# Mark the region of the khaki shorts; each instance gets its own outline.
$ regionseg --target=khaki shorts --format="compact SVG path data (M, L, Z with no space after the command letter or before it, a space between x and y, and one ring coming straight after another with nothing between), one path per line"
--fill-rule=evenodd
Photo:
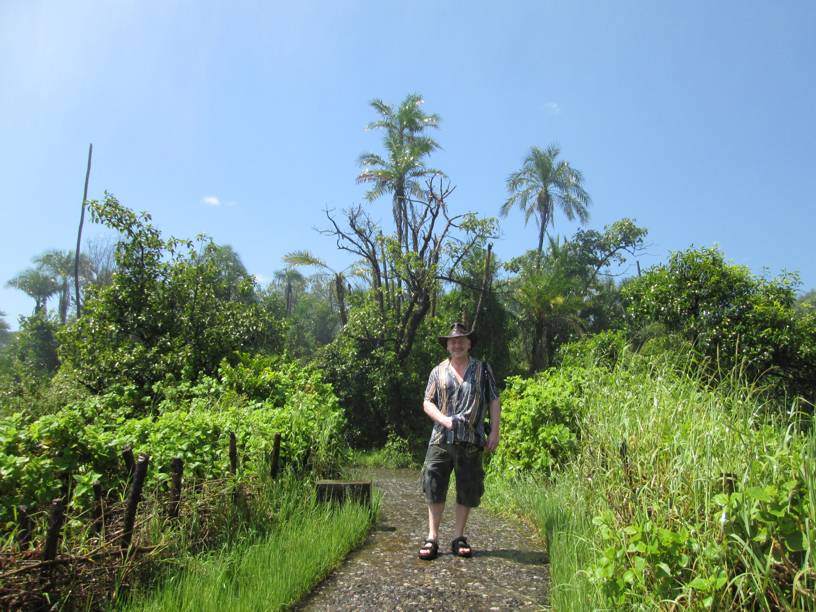
M456 500L458 504L472 508L479 506L481 497L484 491L484 471L482 466L483 448L472 444L443 444L429 446L421 473L421 486L427 503L445 503L451 471L455 472L456 486Z

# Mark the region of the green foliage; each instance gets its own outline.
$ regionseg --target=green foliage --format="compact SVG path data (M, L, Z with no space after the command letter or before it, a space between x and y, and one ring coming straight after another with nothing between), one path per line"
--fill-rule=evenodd
M816 479L812 473L816 436L799 428L800 414L780 419L781 409L758 399L761 391L740 382L738 371L721 386L711 389L709 377L694 370L693 361L678 369L675 358L648 357L624 350L611 370L587 366L580 383L569 392L576 406L578 451L552 478L509 489L521 513L529 513L548 538L557 538L557 546L549 546L554 576L561 576L553 586L554 604L560 609L604 608L619 609L654 609L674 606L693 609L812 609L816 584L811 552L816 544ZM592 359L591 342L568 351L572 370ZM503 444L510 446L511 421L503 425ZM566 507L576 516L566 520L553 509ZM608 338L597 341L599 346L607 345Z
M346 458L345 421L336 397L315 368L258 356L244 356L234 367L224 362L217 377L202 377L195 383L166 380L156 386L156 404L153 416L138 418L132 417L144 401L134 385L115 387L105 395L91 397L29 422L22 412L0 420L0 496L6 501L0 521L11 520L9 513L18 502L41 508L60 491L62 474L72 474L74 484L79 490L97 480L107 487L118 487L125 475L119 463L119 454L125 446L149 454L156 469L150 470L149 483L167 479L164 471L175 456L184 459L186 478L199 479L222 477L228 466L228 431L235 432L245 471L251 473L260 466L271 451L275 432L282 433L282 464L294 470L333 473ZM72 503L82 507L90 501L74 494Z
M132 384L145 392L156 382L171 374L175 379L194 380L200 374L214 374L221 360L238 350L277 351L281 346L281 325L267 308L255 302L253 281L224 249L203 240L198 250L189 242L172 239L165 241L151 224L149 214L138 216L109 195L103 203L91 202L92 219L119 231L125 237L116 247L117 270L110 285L96 291L90 290L81 317L60 332L60 356L83 383L99 392L114 384ZM226 268L220 264L230 262Z
M502 398L501 443L491 463L491 468L507 474L515 474L527 472L540 473L550 473L574 457L577 447L577 427L582 407L580 389L592 371L578 368L561 368L557 370L548 370L530 378L512 377L507 380L507 387Z
M619 330L609 330L564 345L560 347L557 359L561 367L579 367L590 368L594 366L604 367L611 370L615 367L628 349L628 343L625 333Z
M527 357L530 373L551 366L558 347L587 333L598 332L619 325L624 315L615 283L608 275L610 267L623 265L626 255L634 255L642 248L646 230L637 226L629 219L622 219L606 227L603 232L592 230L580 230L568 241L550 240L547 251L541 254L529 252L508 262L504 267L515 274L506 283L509 310L517 319L520 332L517 342L528 346Z
M364 303L351 310L348 323L337 338L321 351L318 358L321 370L325 372L326 379L331 383L347 415L352 444L366 446L382 444L385 440L387 425L392 423L395 390L405 372L399 368L395 352L377 345L375 331L384 324L378 320L376 306L371 303Z
M544 236L548 226L554 223L555 208L560 208L568 219L572 220L577 217L584 223L588 220L588 206L592 203L589 195L583 187L583 176L580 171L571 167L567 161L557 159L561 150L555 145L550 145L544 150L533 146L523 163L522 169L511 174L506 183L509 196L501 208L501 215L506 216L515 204L525 213L525 223L534 214L539 227L537 255L541 257L543 250Z
M3 311L0 311L0 349L6 345L10 341L13 336L10 330L8 323L5 319L6 315Z
M412 453L409 440L390 431L385 444L382 448L372 451L362 451L355 453L352 459L352 465L372 468L387 468L391 469L410 468L418 468L419 464Z
M48 394L48 380L58 367L56 332L59 326L58 322L50 318L42 311L26 318L21 318L21 327L8 344L0 348L0 416L19 410L35 411L44 409L40 404L43 396Z
M651 269L641 277L629 281L623 289L629 326L633 334L646 327L658 323L668 332L676 334L694 345L699 352L710 360L711 367L728 373L737 365L743 365L751 378L766 374L773 376L784 389L813 398L816 390L816 313L798 313L795 307L797 277L789 275L770 280L752 275L747 268L726 263L720 250L703 248L674 253L669 263Z
M42 312L22 320L20 330L16 336L16 352L19 360L27 367L37 374L47 376L53 374L59 366L59 361L57 353L57 337L58 323L48 318Z

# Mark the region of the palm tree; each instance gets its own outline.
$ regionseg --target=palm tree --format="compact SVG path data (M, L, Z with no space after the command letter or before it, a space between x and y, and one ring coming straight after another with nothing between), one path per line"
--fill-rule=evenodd
M81 258L76 261L75 254L71 251L54 250L49 250L34 258L34 262L40 270L52 277L59 284L59 314L61 323L66 324L71 301L71 280L74 275L76 262L80 260L80 269L87 269L87 262Z
M7 282L7 286L15 288L24 292L35 300L34 315L45 311L47 300L56 293L60 291L61 287L57 280L52 276L38 269L28 269L19 273Z
M557 336L580 334L583 327L579 314L584 302L581 295L575 291L576 278L568 272L566 251L558 241L550 238L548 253L542 258L536 257L533 263L529 254L521 258L519 273L511 282L510 306L513 313L527 331L523 336L530 339L529 372L533 373L549 367L554 353L554 341Z
M304 267L315 267L320 268L334 275L334 286L340 312L341 325L345 326L347 322L347 313L345 301L346 291L346 279L344 271L336 271L319 258L304 250L305 251L297 251L287 254L283 257L283 261L291 267L303 266Z
M509 175L506 184L510 195L499 211L502 216L507 216L512 208L517 205L525 214L525 223L535 214L539 229L539 235L537 253L540 261L543 251L544 238L548 225L554 224L554 213L557 205L570 221L577 217L583 222L587 222L589 215L587 209L591 202L590 197L582 186L583 176L581 172L571 167L567 161L557 159L561 150L555 145L549 145L545 151L534 146L523 162L522 169Z
M302 274L292 267L288 267L283 270L276 271L274 275L277 282L281 285L284 290L285 308L285 313L287 317L291 315L295 304L295 285L302 287L305 280Z
M372 153L365 153L358 158L362 169L357 178L357 183L369 183L373 186L365 195L371 202L386 194L392 194L392 210L397 233L401 244L408 249L408 225L414 209L410 204L410 198L425 195L420 180L425 177L443 173L425 166L424 158L440 147L434 139L423 133L428 128L437 128L440 120L438 115L424 113L421 108L423 101L420 95L410 93L396 109L379 99L372 100L371 105L382 117L370 123L366 129L385 129L384 142L387 157Z

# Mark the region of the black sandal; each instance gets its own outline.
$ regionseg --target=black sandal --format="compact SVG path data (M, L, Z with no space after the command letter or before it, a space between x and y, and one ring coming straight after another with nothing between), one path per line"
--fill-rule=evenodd
M425 560L432 560L438 557L438 542L435 540L426 539L423 545L419 550L418 555L420 559Z
M452 541L451 545L451 549L453 554L459 557L468 558L472 556L472 549L467 540L464 536L460 536ZM463 551L463 549L467 549L467 552Z

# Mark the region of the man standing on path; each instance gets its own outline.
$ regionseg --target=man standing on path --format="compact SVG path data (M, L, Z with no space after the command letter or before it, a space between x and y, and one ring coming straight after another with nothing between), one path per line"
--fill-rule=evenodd
M462 557L471 557L472 550L465 537L464 532L470 509L478 506L484 490L483 450L494 451L499 444L500 402L495 379L489 364L472 358L470 351L476 341L475 334L460 323L454 323L449 335L437 338L450 356L431 371L422 408L434 423L421 478L423 492L428 504L429 526L427 539L419 551L419 559L430 560L438 556L438 532L445 503L451 471L455 472L456 486L456 498L454 536L451 547L453 553ZM488 407L490 416L489 434L485 432L485 417Z

